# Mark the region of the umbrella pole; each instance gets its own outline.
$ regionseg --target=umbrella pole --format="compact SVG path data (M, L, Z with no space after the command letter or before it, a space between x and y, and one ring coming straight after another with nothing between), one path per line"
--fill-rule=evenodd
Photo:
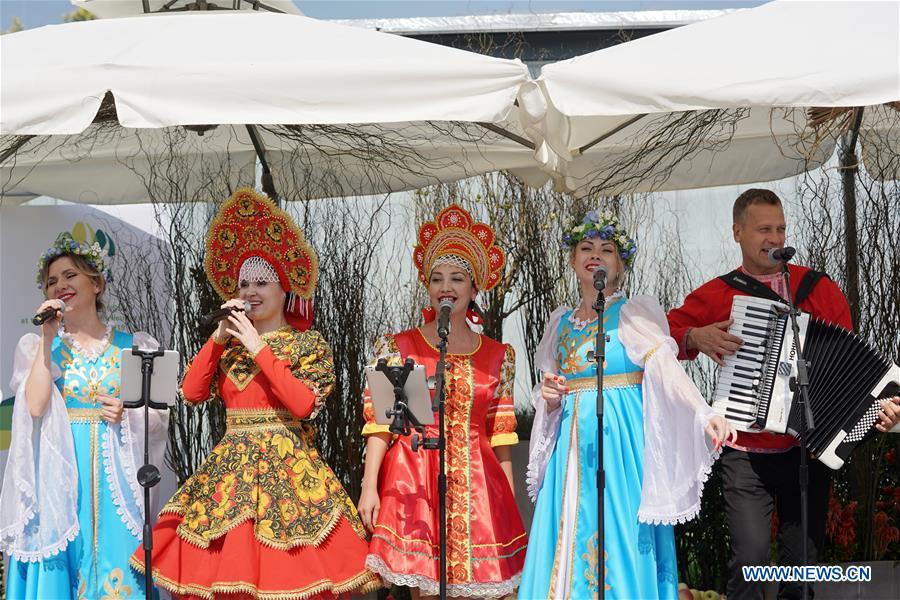
M245 125L256 153L261 165L262 171L261 181L263 192L267 195L277 204L279 204L279 199L274 186L274 182L272 176L266 157L266 150L259 135L256 125L249 125Z

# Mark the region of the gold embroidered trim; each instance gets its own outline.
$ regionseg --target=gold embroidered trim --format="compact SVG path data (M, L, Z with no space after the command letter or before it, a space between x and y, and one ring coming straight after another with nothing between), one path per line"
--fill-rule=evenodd
M453 353L448 352L447 356L469 357L474 355L482 348L483 342L483 336L479 334L478 337L478 341L474 349L467 352ZM417 327L416 330L428 346L431 349L436 353L440 352L438 348L427 339L421 327Z
M577 397L573 409L572 421L574 426L572 432L571 442L575 450L576 462L575 466L576 476L576 480L575 499L581 499L582 475L582 466L580 458L580 436L577 425L579 419L578 402ZM569 553L569 568L568 575L569 587L566 591L566 598L570 598L575 584L574 574L575 558L575 548L577 537L579 512L576 507L574 515L574 520L572 528L573 533ZM568 463L569 457L567 452L567 467L566 472L568 476ZM601 443L602 443L602 430L599 434Z
M390 533L392 537L404 542L425 544L434 548L439 548L438 544L430 542L421 538L411 538L403 536L393 529L383 524L376 524L374 529L382 529ZM472 544L472 548L503 547L510 546L521 540L528 535L523 533L506 542L489 543L481 544Z
M92 541L93 563L91 567L95 589L99 589L98 572L97 572L99 561L97 560L99 552L98 541L100 497L99 470L100 457L99 454L99 424L95 422L91 424L91 471L92 503Z
M634 386L642 384L644 371L633 371L628 373L605 375L603 379L604 389L620 388ZM566 384L570 392L596 390L597 388L597 381L596 377L580 377L566 380Z
M491 447L496 447L508 445L516 445L519 441L517 433L514 432L510 433L502 433L491 436L489 440Z
M226 422L227 430L231 432L261 430L278 428L301 429L303 425L302 420L286 410L265 408L263 409L227 409L226 414Z
M96 408L68 408L67 411L70 422L77 423L99 423L104 421L102 417L102 409Z
M214 582L211 587L195 584L186 584L160 574L158 568L153 568L153 577L155 584L176 595L192 595L209 600L220 594L237 593L245 593L261 600L300 600L311 597L329 590L335 595L353 592L364 594L381 589L382 585L378 576L367 569L345 581L335 582L328 580L321 580L311 583L304 587L290 590L260 591L254 583L240 581L234 582ZM147 571L141 558L131 557L129 564L142 574Z
M661 348L662 344L660 344L655 347L645 354L644 359L644 363L646 364L657 351Z

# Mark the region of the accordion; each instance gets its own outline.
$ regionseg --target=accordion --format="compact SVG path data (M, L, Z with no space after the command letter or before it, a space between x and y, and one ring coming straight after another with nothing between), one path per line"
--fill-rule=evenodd
M900 367L882 357L867 343L852 332L801 313L798 318L801 345L808 364L809 406L815 426L804 438L811 454L832 469L839 469L856 446L872 433L880 408L880 399L896 395L900 389ZM800 438L799 392L791 383L797 372L797 354L787 304L749 296L735 296L731 316L733 322L728 332L745 340L743 345L735 354L724 357L725 366L720 369L712 408L728 420L738 431L787 433Z

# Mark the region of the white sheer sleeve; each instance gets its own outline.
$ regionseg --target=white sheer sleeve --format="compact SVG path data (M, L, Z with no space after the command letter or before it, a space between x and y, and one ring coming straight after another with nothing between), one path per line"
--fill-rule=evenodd
M40 346L40 338L35 334L25 334L15 349L14 369L10 384L15 393L10 447L0 495L0 549L22 562L36 562L61 552L79 532L77 513L77 487L78 475L71 427L64 400L55 384L51 382L51 398L45 414L39 418L33 418L28 410L25 392L25 384ZM51 374L55 382L60 376L60 370L53 364ZM40 480L36 476L36 464L40 464Z
M555 446L559 433L560 416L562 411L559 407L551 412L547 411L546 403L541 396L541 382L539 381L532 390L532 403L535 409L535 414L529 444L529 459L526 475L526 486L529 497L535 502L543 479L547 464ZM543 336L535 354L534 363L540 373L557 373L558 331L561 318L571 307L561 306L552 312Z
M619 335L630 359L644 369L643 390L644 432L644 470L641 502L638 514L639 521L654 524L671 524L688 521L698 514L703 486L718 455L707 440L704 429L715 413L705 401L677 360L677 344L670 336L666 317L656 299L644 296L630 299L622 308Z
M125 409L122 421L117 425L110 426L105 437L103 447L104 466L109 486L119 515L123 522L136 537L140 538L143 521L143 489L137 482L137 471L143 464L144 438L145 425L143 408ZM150 409L149 414L149 442L150 462L160 470L162 480L151 491L151 501L150 514L155 518L163 503L169 499L176 489L177 480L165 461L168 437L169 410ZM159 342L145 332L134 332L133 343L143 349L159 349ZM174 398L154 398L158 401L172 403Z

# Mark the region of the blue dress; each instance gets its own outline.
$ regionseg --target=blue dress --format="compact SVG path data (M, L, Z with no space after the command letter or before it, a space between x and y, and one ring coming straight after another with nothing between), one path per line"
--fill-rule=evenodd
M596 365L586 356L594 347L597 325L596 320L581 329L572 324L570 311L560 319L557 359L558 374L566 376L569 392L563 400L559 434L538 493L524 569L518 597L527 600L550 598L590 599L599 596L598 576ZM620 312L625 300L621 298L609 300L604 317L608 337L604 375L604 466L606 482L604 515L605 533L605 598L634 600L677 597L677 573L673 526L669 525L647 525L638 521L643 471L642 371L628 357L618 335Z
M71 423L78 474L78 489L77 508L80 527L78 535L60 552L39 562L20 562L11 557L8 566L6 596L9 600L28 599L48 600L113 598L118 599L145 597L143 576L129 567L128 560L132 552L141 543L140 532L132 533L119 514L110 483L110 477L117 477L119 489L128 490L131 484L114 468L112 476L105 467L103 442L108 425L99 415L99 401L95 405L94 396L98 393L114 396L119 394L121 350L132 346L133 335L112 331L110 343L94 361L81 355L58 336L53 340L52 359L63 375L54 382L65 400Z

